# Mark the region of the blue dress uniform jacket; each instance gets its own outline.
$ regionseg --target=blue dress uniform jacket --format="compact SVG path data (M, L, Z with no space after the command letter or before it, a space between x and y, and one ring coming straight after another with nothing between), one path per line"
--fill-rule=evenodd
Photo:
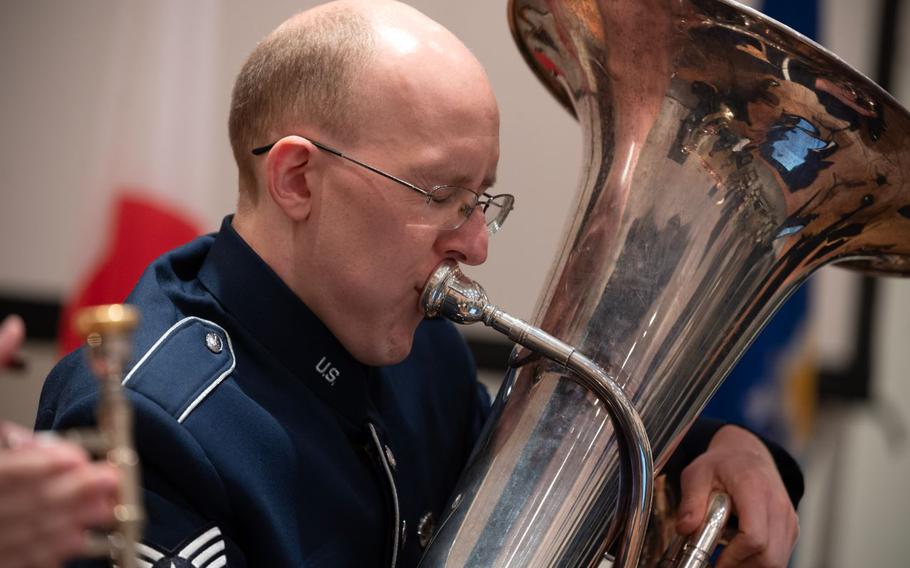
M411 355L401 365L372 369L355 361L325 327L234 231L228 216L218 234L205 236L158 259L148 268L127 301L139 307L143 318L135 335L136 363L124 381L135 410L135 441L140 452L145 500L149 519L140 551L141 566L365 566L416 565L422 551L417 526L425 533L440 515L480 430L490 400L476 382L473 361L458 333L445 321L425 321L418 327ZM36 427L62 429L93 424L97 390L81 349L65 358L51 373L41 397Z

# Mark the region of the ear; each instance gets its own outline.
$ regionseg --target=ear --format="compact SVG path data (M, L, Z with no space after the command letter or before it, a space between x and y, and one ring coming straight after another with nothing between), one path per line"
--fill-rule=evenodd
M315 148L306 140L298 136L288 136L278 141L269 152L266 158L266 181L268 194L278 207L293 221L305 220L309 216L312 206L312 189L308 182L308 176L311 156Z

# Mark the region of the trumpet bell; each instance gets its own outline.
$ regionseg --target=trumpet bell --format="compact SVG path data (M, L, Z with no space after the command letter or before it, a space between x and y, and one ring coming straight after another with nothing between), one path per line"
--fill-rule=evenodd
M725 0L510 0L509 21L521 54L548 90L578 119L584 138L584 165L574 210L533 323L587 355L616 379L643 418L658 469L664 464L682 436L759 330L795 287L821 266L834 262L875 273L910 273L910 116L891 96L815 43L752 10ZM615 431L595 397L576 384L562 367L517 350L482 438L458 486L449 513L424 558L423 565L472 566L595 566L622 521L620 468Z

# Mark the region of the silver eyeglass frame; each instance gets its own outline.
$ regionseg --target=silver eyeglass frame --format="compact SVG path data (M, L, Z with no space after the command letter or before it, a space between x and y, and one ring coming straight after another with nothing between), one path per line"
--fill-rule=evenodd
M433 201L435 193L442 189L449 188L466 191L474 196L474 203L465 211L461 211L461 221L452 227L444 227L444 230L457 230L469 219L475 209L479 206L484 214L492 204L500 209L499 213L491 220L485 220L489 233L494 234L500 229L514 206L515 197L511 194L502 194L492 195L486 192L479 194L468 188L452 185L435 185L429 191L414 184L350 156L332 147L312 139L304 137L319 149L346 160L405 187L421 194L426 198L427 205ZM251 154L258 156L268 153L279 141L252 149Z

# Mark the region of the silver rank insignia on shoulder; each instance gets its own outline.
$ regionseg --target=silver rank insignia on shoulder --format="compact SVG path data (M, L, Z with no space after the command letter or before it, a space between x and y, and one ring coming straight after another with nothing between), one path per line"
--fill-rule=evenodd
M149 543L137 543L137 565L141 568L219 568L227 566L224 538L218 526L211 526L203 529L179 546L177 550L163 550Z

